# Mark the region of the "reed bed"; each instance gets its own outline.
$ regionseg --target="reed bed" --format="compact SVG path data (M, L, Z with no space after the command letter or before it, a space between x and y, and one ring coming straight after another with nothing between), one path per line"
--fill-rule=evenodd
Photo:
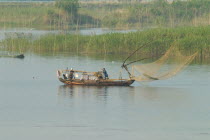
M42 3L8 3L6 2L0 3L0 28L12 28L16 27L41 29L60 30L73 28L88 27L96 28L101 27L121 29L136 28L140 29L144 27L167 27L190 26L201 26L210 24L210 9L209 11L210 4L209 0L202 0L180 1L174 1L171 3L169 3L164 0L157 0L152 2L144 3L137 2L127 3L106 3L102 2L96 3L81 2L75 17L72 17L71 14L56 6L54 2Z
M164 53L170 46L175 46L179 47L182 52L189 55L193 53L198 51L201 58L209 57L210 51L209 46L210 48L210 26L202 26L200 27L191 27L169 28L165 28L149 29L144 31L140 31L125 33L112 33L100 35L94 35L56 34L51 34L43 36L39 39L35 40L34 41L26 38L17 38L15 39L9 38L1 42L1 46L3 46L4 50L13 51L17 51L21 52L30 51L36 53L40 53L49 52L47 53L64 52L82 54L101 54L105 55L112 54L128 54L132 52L144 44L150 42L152 42L138 52L139 55L143 56L158 57Z

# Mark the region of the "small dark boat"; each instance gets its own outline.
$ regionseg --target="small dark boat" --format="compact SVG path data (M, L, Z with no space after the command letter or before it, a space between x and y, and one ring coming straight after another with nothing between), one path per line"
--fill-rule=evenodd
M16 58L20 58L23 59L25 57L24 54L19 54L21 55L15 55L12 57Z
M16 58L23 59L25 57L24 54L21 54L17 55L0 55L0 57L5 57Z

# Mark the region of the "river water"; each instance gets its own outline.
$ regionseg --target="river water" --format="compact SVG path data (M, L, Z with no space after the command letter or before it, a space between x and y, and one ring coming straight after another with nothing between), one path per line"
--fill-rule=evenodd
M106 59L97 60L86 56L65 56L61 55L47 56L40 56L33 54L26 54L26 59L0 58L0 140L39 140L70 140L68 139L79 140L89 139L96 140L105 140L109 139L118 140L155 140L205 140L210 138L210 65L191 65L178 75L170 79L148 83L135 83L129 87L109 87L65 86L57 80L56 73L56 69L64 69L67 67L81 70L96 71L104 67L106 68L111 77L116 78L119 73L121 62L104 58Z
M56 30L51 31L47 30L37 30L33 28L29 29L30 28L13 28L11 29L0 29L0 41L9 38L23 38L34 39L32 40L38 39L43 36L49 34L61 34L68 33L73 34L90 35L98 35L110 33L124 33L140 31L142 30L129 29L131 30L118 30L103 28L88 28L76 30L70 30L66 31Z

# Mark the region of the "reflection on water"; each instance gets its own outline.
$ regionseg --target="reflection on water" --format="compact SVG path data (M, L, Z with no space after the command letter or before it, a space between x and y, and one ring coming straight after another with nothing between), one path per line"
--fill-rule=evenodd
M135 91L140 94L143 98L145 98L149 100L163 100L168 98L171 99L169 98L173 99L177 99L180 100L180 99L185 97L188 93L188 90L179 88L167 87L135 87Z
M0 28L0 40L3 40L7 38L26 38L37 39L44 35L51 34L61 34L68 33L73 34L90 35L99 35L109 33L122 33L135 32L138 30L116 30L100 28L89 28L77 30L67 30L69 31L55 30L52 31L48 30L38 30L31 28L32 29L24 28L18 28L16 29L11 29L1 30Z
M108 91L107 93L108 87L92 86L87 86L71 85L61 85L60 87L59 85L58 91L58 95L61 96L73 98L74 96L78 96L78 94L93 94L93 95L106 97L108 93Z
M95 100L99 100L105 102L107 101L109 97L118 96L123 100L127 101L132 98L134 97L134 87L123 87L105 86L89 86L71 85L60 85L58 88L58 98L62 97L63 98L68 98L73 99L78 98L82 99L81 98L85 100L85 99L90 98L88 99L92 98Z
M148 100L160 100L164 99L171 98L171 96L175 96L172 99L176 100L175 99L179 100L182 98L184 99L187 94L188 90L179 88L170 88L164 87L166 88L156 87L143 87L145 86L137 87L129 86L131 87L125 87L99 86L90 86L70 85L60 85L58 88L58 96L61 96L67 98L73 98L77 96L79 96L83 94L88 95L94 95L97 97L103 97L105 100L108 96L112 96L108 94L111 94L120 93L119 96L126 99L132 96L134 97L138 97L141 96L141 98L144 98Z

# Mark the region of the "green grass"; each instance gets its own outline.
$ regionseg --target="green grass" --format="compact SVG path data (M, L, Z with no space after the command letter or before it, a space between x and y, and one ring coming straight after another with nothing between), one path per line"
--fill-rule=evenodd
M13 51L31 51L36 53L51 52L51 53L58 52L65 52L83 54L128 54L132 52L138 48L142 45L148 42L155 41L142 49L138 53L142 56L150 56L157 57L161 55L171 46L179 47L182 52L186 54L191 54L195 52L199 51L201 57L209 57L210 49L209 51L210 43L210 26L202 26L200 27L191 27L169 28L164 28L150 29L143 31L134 32L126 33L112 33L108 34L87 36L83 35L61 34L56 35L54 34L44 36L37 40L33 41L25 39L9 39L5 40L1 43L6 50Z
M78 11L77 17L73 19L68 13L57 7L55 5L53 2L47 3L11 3L4 2L0 3L0 28L23 28L49 29L53 30L56 29L64 30L72 28L89 27L101 27L114 28L121 29L136 28L140 29L146 27L167 27L190 26L198 26L209 25L210 17L210 1L208 0L177 1L174 1L171 5L163 0L158 0L157 2L143 3L132 3L128 4L122 3L80 3L80 7Z
M42 29L44 28L48 28L49 25L45 22L46 15L48 10L53 9L53 7L48 4L30 3L0 3L0 28L18 28L16 27L23 28L37 28L42 27Z

